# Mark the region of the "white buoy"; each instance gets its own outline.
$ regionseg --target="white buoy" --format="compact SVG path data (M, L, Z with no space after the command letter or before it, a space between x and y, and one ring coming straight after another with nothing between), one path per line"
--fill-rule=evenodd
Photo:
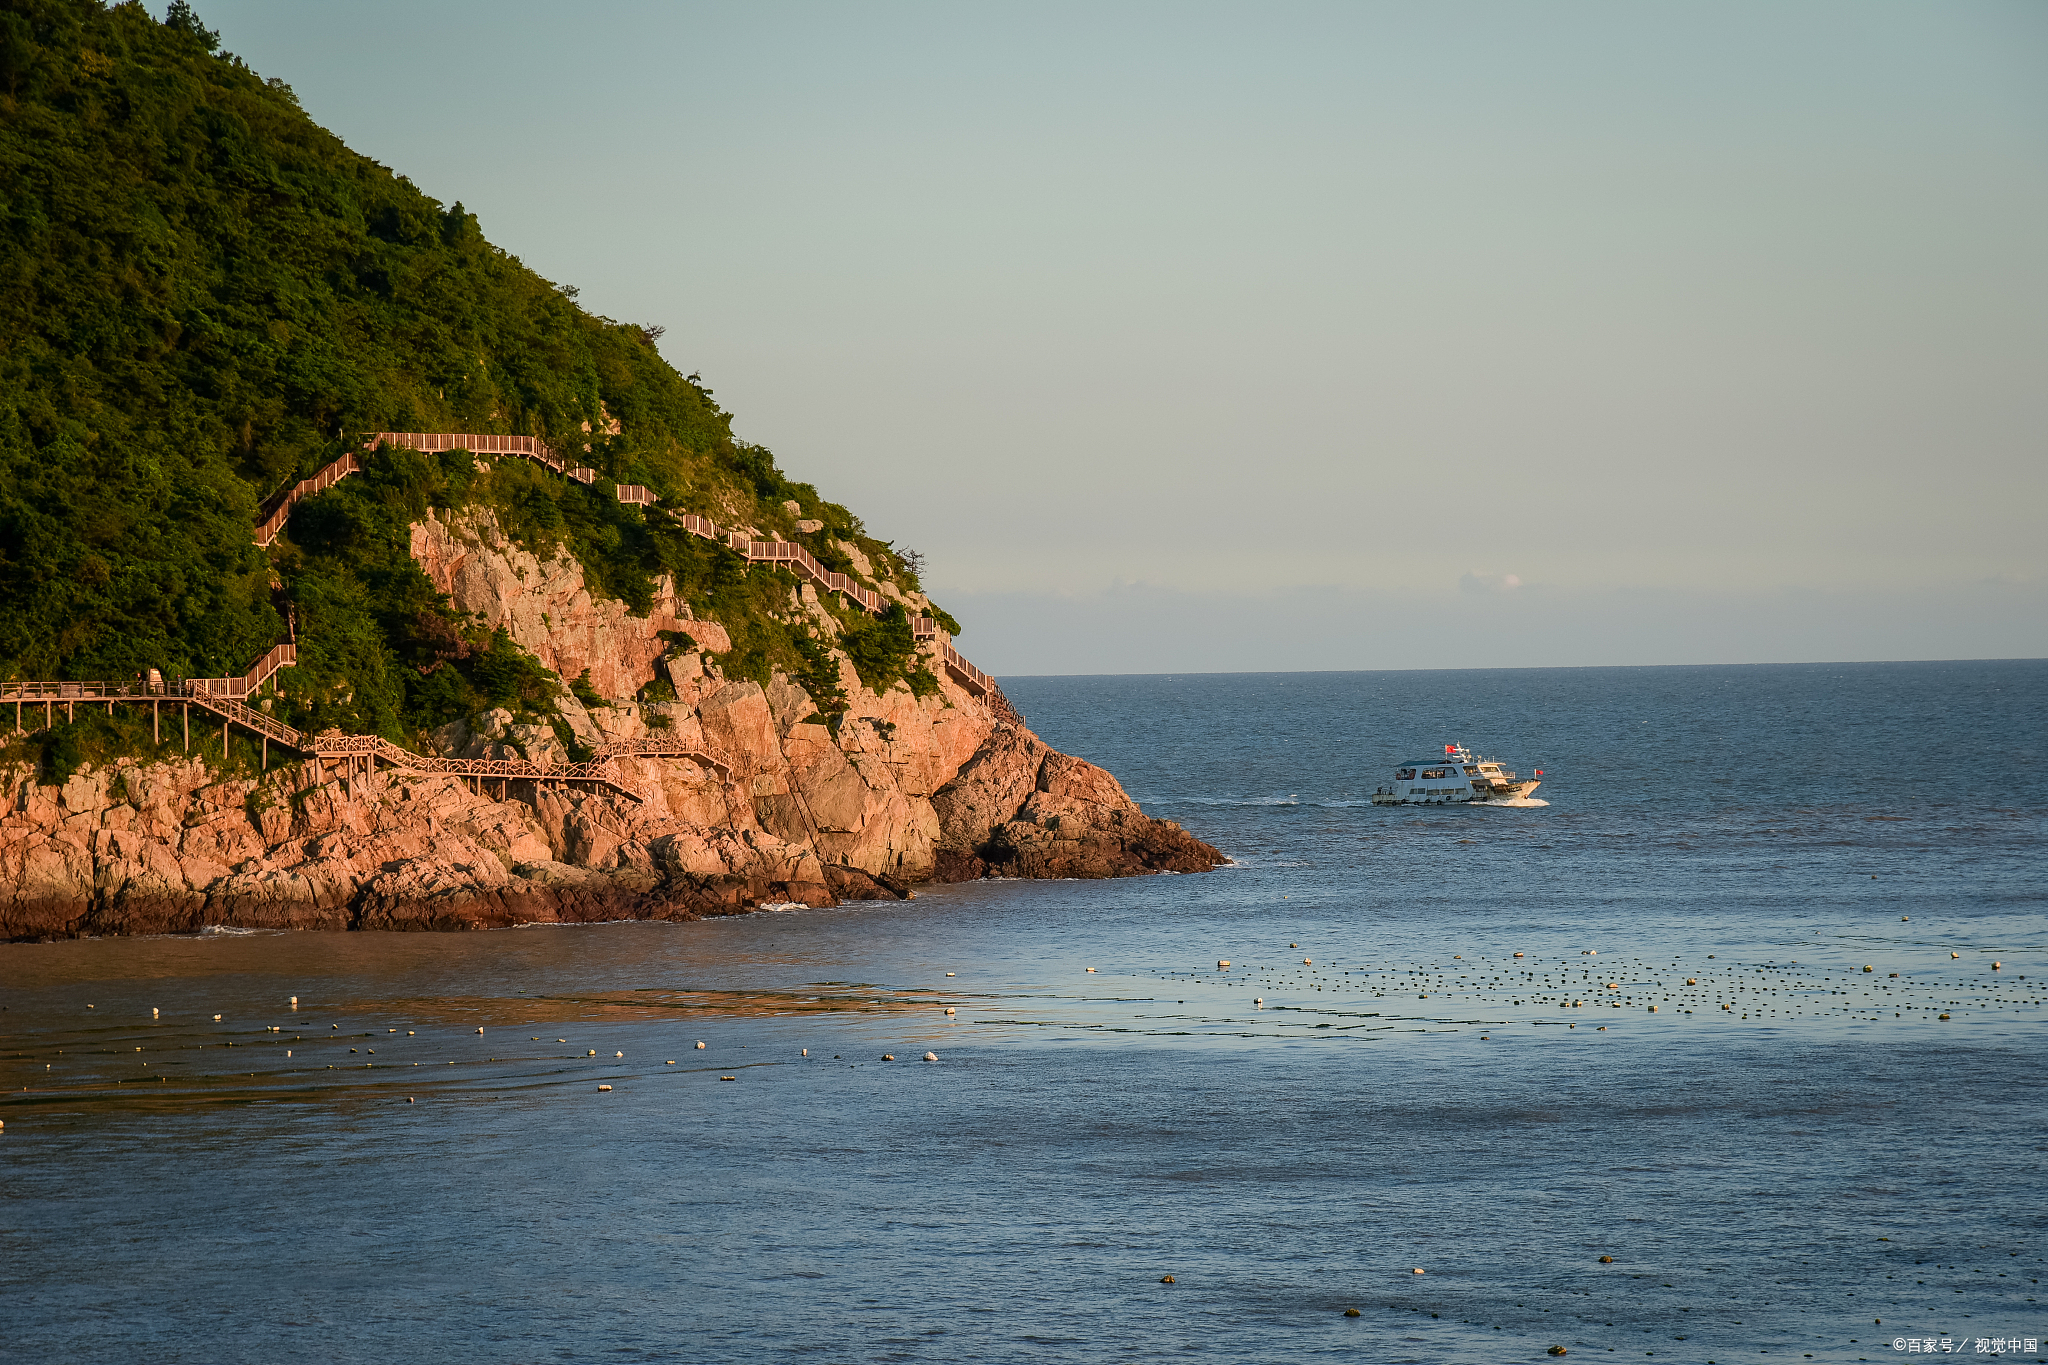
M958 1013L955 1008L949 1007L945 1011L946 1016L954 1016Z
M1416 1275L1422 1275L1426 1273L1424 1268L1417 1267L1413 1269L1412 1273Z
M1526 955L1524 953L1517 951L1512 955L1516 958L1522 958Z
M668 1060L664 1064L672 1066L677 1065L676 1061L672 1059Z
M1219 959L1216 966L1220 969L1228 969L1231 964L1229 959Z
M160 1018L160 1009L153 1007L152 1010L152 1019Z
M927 1062L937 1062L938 1058L935 1052L928 1051L923 1057L923 1060Z
M808 1049L802 1049L800 1055L807 1057L808 1055Z
M881 1059L885 1061L889 1061L893 1062L895 1059L893 1054L883 1054Z
M595 1049L588 1051L586 1055L589 1056L595 1056L596 1054Z
M476 1033L480 1035L484 1033L484 1028L480 1027L476 1029Z
M1263 997L1255 997L1254 1002L1255 1006L1263 1007Z
M954 977L958 974L953 972L949 972L945 974L948 977Z
M1088 967L1084 969L1088 973L1094 973L1098 970L1092 967Z
M217 1022L221 1021L223 1017L222 1015L217 1013L213 1016L213 1020Z
M1303 958L1303 965L1312 965L1312 959L1308 958Z
M289 1004L295 1010L298 1006L298 999L295 995L290 997Z
M706 1044L702 1041L697 1041L694 1047L698 1050L703 1050L706 1048Z
M619 1051L615 1053L615 1057L619 1058L623 1057L623 1051Z
M609 1084L601 1084L597 1087L600 1092L609 1092L614 1088Z

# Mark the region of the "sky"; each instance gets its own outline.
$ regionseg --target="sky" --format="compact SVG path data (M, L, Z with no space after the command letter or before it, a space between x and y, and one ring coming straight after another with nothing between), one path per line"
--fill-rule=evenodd
M660 346L790 472L927 558L926 588L966 626L960 649L997 675L1876 660L2048 656L2048 6L2032 0L1397 3L578 3L197 0L201 19L352 147L478 215L487 236L602 315L668 329Z

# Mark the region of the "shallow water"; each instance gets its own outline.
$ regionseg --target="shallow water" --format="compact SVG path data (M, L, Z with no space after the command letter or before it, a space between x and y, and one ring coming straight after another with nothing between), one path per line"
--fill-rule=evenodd
M2048 664L1913 665L1007 680L1006 688L1049 741L1112 767L1136 797L1239 859L1207 876L932 888L911 904L470 935L256 935L1 946L0 1259L8 1358L433 1360L1547 1360L1546 1350L1664 1360L1881 1359L1919 1341L2021 1341L2004 1355L2039 1360L2048 1130L2043 862ZM1376 809L1365 799L1395 763L1456 740L1546 777L1534 809Z

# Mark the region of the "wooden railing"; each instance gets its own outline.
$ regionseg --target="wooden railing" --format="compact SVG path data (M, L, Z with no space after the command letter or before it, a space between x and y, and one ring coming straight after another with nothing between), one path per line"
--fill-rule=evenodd
M292 506L301 499L321 492L349 474L360 472L361 466L354 452L347 452L308 479L304 480L268 504L255 529L255 541L259 546L268 547L287 523Z
M676 740L657 737L611 740L596 751L595 758L606 760L622 757L683 757L692 759L716 770L729 779L733 773L732 765L724 759L702 748L686 745Z
M374 449L379 444L431 453L465 449L474 454L516 455L542 465L559 474L564 473L564 463L547 444L534 437L469 433L376 432L364 441L364 450Z
M979 695L986 697L994 687L994 680L959 654L948 641L940 641L938 651L945 665L965 687Z
M240 699L252 694L281 668L296 665L296 643L280 643L258 659L247 674L241 677L189 679L183 684L187 693Z
M827 570L805 547L793 541L756 541L740 532L722 532L714 522L694 514L676 513L670 514L689 532L707 539L720 540L751 561L788 566L874 615L882 615L890 609L890 599L862 587L847 574ZM922 641L937 641L937 654L942 663L966 689L985 699L997 690L993 679L962 656L942 635L935 619L927 616L911 617L913 637Z
M145 701L170 699L172 695L159 683L154 689L142 680L116 681L29 680L0 683L0 703L8 702Z
M734 531L725 537L729 546L751 561L791 566L830 591L838 593L871 614L880 615L888 610L888 602L880 594L864 589L848 575L827 570L801 543L783 541L756 541Z
M192 683L200 680L189 680L186 685L186 699L230 722L293 749L304 751L304 736L300 731L228 696L211 694L194 688Z
M346 735L334 730L313 738L306 750L318 759L359 758L408 771L488 779L581 782L606 786L634 800L643 802L646 794L627 783L611 758L600 758L591 762L548 767L523 759L450 759L418 755L373 735Z

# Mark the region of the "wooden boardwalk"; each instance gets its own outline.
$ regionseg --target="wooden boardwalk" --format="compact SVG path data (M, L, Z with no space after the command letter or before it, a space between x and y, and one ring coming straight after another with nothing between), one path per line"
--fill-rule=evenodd
M714 770L729 782L733 775L732 764L715 752L665 739L634 739L613 741L599 748L589 762L550 766L523 759L455 759L424 756L408 751L378 736L350 735L330 730L301 743L301 749L322 764L341 759L352 773L359 762L372 771L377 763L408 772L451 775L481 781L528 781L544 784L562 782L604 786L635 801L644 801L646 793L628 782L616 762L621 757L686 757Z
M711 751L659 737L614 741L600 748L590 762L550 767L523 760L442 759L415 754L377 736L327 732L311 737L246 703L281 669L297 663L296 642L274 645L240 677L186 679L170 686L157 674L127 682L53 680L0 683L0 705L14 703L16 731L23 731L26 707L42 706L46 728L60 705L72 721L78 705L150 705L153 734L160 744L163 707L177 705L187 752L191 741L191 712L195 707L221 723L224 751L231 727L239 727L260 739L266 768L271 743L314 759L324 774L330 761L373 772L377 764L409 772L449 774L476 781L568 782L605 787L637 801L645 795L626 782L615 760L628 757L678 757L696 761L731 781L735 770L727 759ZM784 568L876 616L887 614L893 601L822 564L801 543L757 539L694 514L656 507L659 499L643 485L615 485L617 500L662 512L692 534L726 545L750 562ZM474 433L376 432L364 441L365 452L384 446L428 452L463 450L479 455L507 455L530 460L555 473L590 485L599 478L596 469L571 468L538 438ZM253 530L256 543L267 548L283 530L296 503L364 470L360 453L351 450L266 503ZM992 678L959 654L931 616L912 616L913 638L933 645L936 658L965 690L989 700L1003 719L1023 723Z
M407 772L456 775L467 779L598 785L640 802L647 794L625 780L616 760L631 757L677 757L693 760L731 781L735 771L730 761L713 751L663 737L617 740L600 747L590 762L549 767L526 760L447 759L416 754L375 735L348 735L334 730L311 736L222 691L207 688L218 679L194 679L172 686L140 680L128 683L51 681L0 684L0 705L13 702L17 732L24 729L25 707L43 706L45 727L54 723L56 707L64 707L67 720L75 720L78 705L150 705L155 741L161 743L162 707L178 706L185 750L190 748L192 707L209 714L222 724L224 745L231 725L249 732L260 740L266 768L271 743L316 760L324 776L329 761L343 760L352 774L359 763L366 773L380 764Z

